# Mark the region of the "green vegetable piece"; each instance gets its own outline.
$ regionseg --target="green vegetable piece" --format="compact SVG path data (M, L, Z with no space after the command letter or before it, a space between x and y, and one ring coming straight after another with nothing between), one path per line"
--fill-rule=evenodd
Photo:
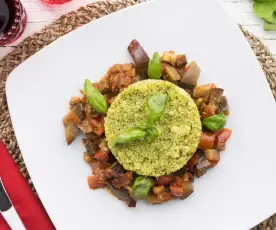
M225 117L224 113L220 113L219 115L214 115L210 117L206 118L202 121L202 123L208 130L213 131L218 131L222 129L226 124L226 115Z
M161 60L159 53L155 52L153 55L152 59L149 61L148 65L148 69L147 71L149 78L154 79L160 79L161 75L162 75L162 71Z
M106 114L105 113L107 112L107 103L105 97L92 85L90 80L86 79L84 85L84 93L86 96L88 100L89 105L97 111L97 112Z
M159 130L155 127L148 127L147 131L146 129L146 134L145 138L149 141L152 142L158 138L160 134Z
M276 31L276 24L273 24L265 22L264 25L264 30L267 31Z
M134 182L133 186L132 187L133 193L135 197L140 198L146 198L150 190L154 185L155 184L153 179L149 177L142 176L138 176Z
M267 1L261 0L263 1L254 1L253 8L254 12L259 18L263 19L267 22L271 23L275 23L276 21L276 17L275 12L276 8L276 4L275 0L273 1Z
M122 144L126 144L131 143L137 140L143 140L145 138L146 132L140 129L136 128L132 129L131 129L124 132L118 136L114 143L115 145Z
M155 124L160 118L163 114L165 109L167 98L167 94L158 94L150 97L148 100L146 108L148 125L151 126Z

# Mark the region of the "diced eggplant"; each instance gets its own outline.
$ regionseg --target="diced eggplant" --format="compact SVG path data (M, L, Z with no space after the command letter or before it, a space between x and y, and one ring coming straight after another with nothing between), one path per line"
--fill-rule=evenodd
M70 100L69 105L70 103L70 109L71 109L78 104L83 103L83 99L80 97L72 97Z
M195 87L193 91L193 97L197 98L199 97L203 97L206 93L207 92L213 88L217 87L216 86L214 83L211 83L207 84Z
M181 199L185 199L191 195L194 191L194 189L192 181L185 181L184 184L184 192L182 197L181 198Z
M160 204L168 201L172 199L173 197L171 193L166 191L162 192L157 195L153 194L149 194L147 198L148 203L152 204L152 205L156 204Z
M203 99L204 98L200 97L196 99L195 102L198 108L200 108L202 101L203 103Z
M166 77L168 80L173 82L176 81L180 80L181 78L180 74L178 72L175 67L174 67L167 63L164 62L162 63L164 68Z
M177 55L176 58L176 66L177 68L184 67L187 65L187 59L185 55Z
M136 205L136 200L133 199L125 189L119 189L113 186L112 182L108 181L110 182L107 182L107 188L111 191L113 195L117 197L119 199L125 202L128 206L129 207L135 207Z
M87 153L89 152L84 152L84 160L89 164L93 162L94 160L93 156L89 154Z
M65 131L66 141L69 146L74 140L75 140L79 133L79 130L77 126L74 122L70 122L69 124L65 126Z
M224 90L220 88L214 88L210 90L210 94L209 103L210 105L214 105L215 106L219 109L219 107L222 97Z
M148 66L149 60L150 60L147 54L143 48L137 40L133 40L128 47L128 50L133 59L135 63L137 72L141 75L147 74L146 73Z
M155 195L157 195L165 191L165 187L162 185L158 185L160 186L156 186L152 188L152 190Z
M182 78L181 81L184 84L196 87L201 71L196 62L191 62L191 63L185 66L185 68L180 69L179 72Z
M211 90L210 90L208 91L207 91L203 97L203 101L208 105L210 100Z
M91 124L90 119L87 118L83 120L79 126L78 126L81 131L85 134L87 134L93 132L93 128Z
M192 173L188 172L186 172L183 176L183 180L185 181L189 181L194 182L194 177Z
M166 62L174 66L176 65L177 56L176 55L174 51L165 51L162 56L161 59L161 61Z
M182 82L183 81L179 81L175 83L179 86L179 87L183 89L191 96L192 96L193 92L194 86L190 85L187 85Z
M189 181L184 181L183 179L179 178L177 178L174 182L170 184L170 190L173 196L180 199L184 199L186 198L193 193L193 186L192 182L188 180Z
M64 117L63 121L65 126L67 126L71 121L75 123L76 124L80 124L84 118L83 106L80 102L79 104L75 105L68 114Z
M218 150L214 149L206 149L208 150L204 150L205 158L211 163L210 167L214 167L220 160L220 152Z
M199 177L200 177L206 173L207 169L211 167L211 163L206 159L204 155L202 156L200 156L198 160L198 163L195 168L195 172L198 178Z
M109 178L115 178L121 176L124 172L125 171L122 165L118 162L114 162L106 171L108 179Z
M108 152L109 150L107 142L105 139L102 139L100 143L99 142L99 147L101 150L102 151Z
M227 98L224 96L222 96L219 106L221 112L227 112L228 111L229 113L229 106Z
M97 134L90 132L92 133L89 133L85 134L86 138L89 140L95 142L93 141L97 141L103 138L101 137L103 136L98 136Z
M122 189L120 188L125 188L126 186L130 186L132 184L133 176L133 172L129 171L127 171L127 172L112 180L112 184L117 188Z
M87 139L83 139L82 141L87 153L88 153L89 157L90 156L94 155L97 151L97 149L95 149L95 147L92 141L91 141Z

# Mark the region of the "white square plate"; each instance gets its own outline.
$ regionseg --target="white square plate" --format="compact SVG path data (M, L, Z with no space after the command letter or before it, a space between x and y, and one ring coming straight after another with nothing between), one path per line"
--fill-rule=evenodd
M246 230L273 214L276 210L276 177L275 123L276 109L273 97L257 60L238 27L228 17L216 1L207 0L157 0L120 11L84 26L58 40L27 60L10 74L7 84L7 94L10 112L17 138L27 166L36 188L43 203L58 230L95 229L177 229ZM182 201L173 201L162 205L152 206L139 201L136 209L130 209L103 190L91 191L87 184L87 176L91 174L91 169L83 160L83 148L78 139L69 148L65 141L62 119L68 110L68 102L71 96L78 95L85 78L95 81L105 74L108 68L115 63L123 63L132 61L126 48L135 37L150 55L155 51L174 50L178 53L185 53L189 60L197 61L202 70L201 83L214 82L225 90L231 106L231 114L227 126L234 130L226 152L223 152L221 162L204 176L195 182L195 192L189 199Z

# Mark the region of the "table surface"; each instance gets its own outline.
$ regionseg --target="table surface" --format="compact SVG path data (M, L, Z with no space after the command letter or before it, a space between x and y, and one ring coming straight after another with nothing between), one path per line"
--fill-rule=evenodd
M96 0L73 0L69 3L61 6L53 6L55 7L48 6L40 2L40 0L21 0L27 12L27 24L26 29L20 39L14 43L8 46L4 47L0 47L0 59L6 55L13 50L16 45L20 43L23 39L35 32L37 32L50 23L62 15L67 13L70 11L78 9L79 7L95 1ZM263 21L256 17L253 13L252 7L253 1L251 0L218 0L223 7L230 16L235 22L240 24L249 31L255 35L262 39L274 56L276 55L276 32L267 32L263 30Z

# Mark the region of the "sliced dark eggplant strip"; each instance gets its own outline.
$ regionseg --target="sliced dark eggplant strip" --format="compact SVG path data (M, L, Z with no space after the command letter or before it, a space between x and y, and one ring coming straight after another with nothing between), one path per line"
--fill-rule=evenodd
M136 205L136 200L133 199L125 189L119 189L113 186L112 182L108 181L107 184L107 188L111 191L113 195L117 197L119 199L125 202L128 206L129 207L135 207Z
M130 44L128 47L128 50L133 59L136 66L136 70L142 78L145 74L146 75L147 70L149 61L150 60L147 54L143 48L138 41L134 39Z

